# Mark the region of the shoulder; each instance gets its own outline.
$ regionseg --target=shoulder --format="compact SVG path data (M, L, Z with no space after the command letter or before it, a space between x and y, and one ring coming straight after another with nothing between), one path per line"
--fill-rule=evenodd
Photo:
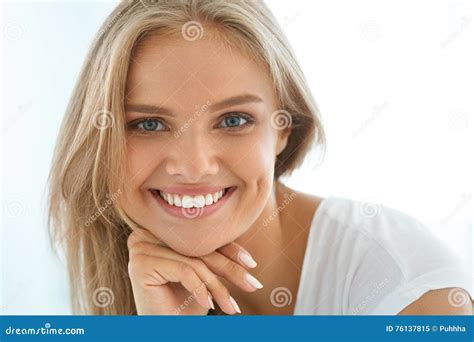
M474 304L470 297L469 293L465 289L452 287L450 288L446 288L431 290L422 295L420 298L413 302L402 310L398 315L473 315Z
M433 234L431 230L417 219L398 210L376 203L333 197L329 197L322 202L317 211L313 221L314 229L310 243L318 245L310 251L314 259L325 259L327 267L333 267L338 272L345 275L338 288L346 298L342 305L342 311L348 314L396 314L419 299L422 305L440 299L436 296L446 296L445 290L452 288L451 295L461 295L465 301L470 303L469 290L472 296L472 282L465 266L455 253ZM431 291L445 289L444 292Z

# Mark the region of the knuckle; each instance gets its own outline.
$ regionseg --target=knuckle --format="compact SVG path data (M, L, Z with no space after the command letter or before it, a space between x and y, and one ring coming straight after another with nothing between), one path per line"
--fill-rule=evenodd
M135 243L134 244L132 248L141 251L143 254L160 256L165 255L167 255L166 251L167 247L163 247L157 244L155 244L145 241L139 241Z
M229 275L235 275L240 273L241 271L241 266L234 262L229 262L227 268Z
M127 241L127 246L130 250L134 244L135 244L137 240L136 233L133 232L128 236Z
M142 267L144 259L144 256L139 254L135 254L132 258L129 259L128 266L128 271L130 276L139 274L140 271Z
M205 264L202 260L198 259L192 259L191 262L193 267L197 269L203 269L207 268Z
M189 265L187 263L181 262L178 265L178 272L184 276L188 277L192 275L194 272L193 268Z
M212 289L218 293L219 293L222 295L227 297L229 294L227 289L220 281L216 279L216 280L210 282L209 284Z
M146 251L147 251L146 244L142 242L134 242L132 246L129 249L129 253L130 257L134 256L138 254L147 254Z
M205 282L200 282L197 286L194 292L196 296L197 295L201 294L204 290L205 288L206 290L206 286Z
M216 285L215 284L219 283L219 281L217 277L214 273L209 272L207 275L206 273L202 279L203 282L207 287L212 288Z

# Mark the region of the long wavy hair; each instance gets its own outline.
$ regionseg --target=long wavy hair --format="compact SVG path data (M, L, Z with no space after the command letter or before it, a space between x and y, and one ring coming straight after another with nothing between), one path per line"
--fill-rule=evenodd
M214 0L189 0L159 1L122 1L110 14L95 37L79 76L63 119L55 150L49 178L49 204L48 221L50 236L56 251L64 252L69 274L71 301L74 314L105 314L134 315L136 311L128 271L128 252L126 240L135 224L117 204L116 198L125 190L125 144L124 103L129 62L140 41L148 35L183 35L185 31L212 26L232 47L248 53L267 70L274 84L274 88L281 110L291 115L291 130L286 148L275 159L275 180L284 175L288 175L300 165L308 151L315 146L325 148L325 137L319 111L300 68L283 32L267 6L262 1ZM189 28L189 23L199 24L194 28Z

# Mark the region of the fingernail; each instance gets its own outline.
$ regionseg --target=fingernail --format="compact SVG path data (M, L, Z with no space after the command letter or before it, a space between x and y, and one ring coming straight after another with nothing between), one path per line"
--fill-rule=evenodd
M241 313L241 311L238 305L232 296L230 296L229 299L233 307L236 312Z
M214 311L215 310L215 306L214 306L211 294L208 293L208 298L210 309L211 307Z
M254 277L250 274L248 272L245 276L246 281L253 287L256 289L259 289L263 287L263 285Z
M253 258L247 253L241 250L238 254L239 259L248 267L251 268L253 268L257 266L257 264Z

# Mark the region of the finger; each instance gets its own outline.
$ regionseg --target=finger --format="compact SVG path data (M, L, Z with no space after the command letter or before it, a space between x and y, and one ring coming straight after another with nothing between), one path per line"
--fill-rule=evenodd
M235 300L230 294L227 288L221 281L207 266L202 260L195 258L188 258L187 262L194 268L201 279L205 279L206 285L208 289L211 293L216 302L223 311L229 314L235 314L241 311L238 305Z
M184 256L167 247L158 246L145 242L140 242L136 244L134 249L130 251L131 256L135 253L141 253L152 256L174 260L190 265L201 279L205 282L207 287L215 301L224 312L230 314L234 314L240 311L240 309L237 310L235 301L230 295L229 291L216 275L211 271L209 269L204 262L198 258L192 258Z
M236 285L243 290L249 292L253 292L263 287L263 285L243 267L239 264L218 252L214 252L202 257L201 258L211 271L218 275L223 277L229 281Z
M248 251L238 244L234 242L232 242L216 250L230 259L231 259L243 266L247 268L253 268L257 266L256 262Z
M187 264L173 260L145 255L134 256L134 264L128 267L131 274L143 284L147 286L158 286L163 285L169 282L176 282L181 284L186 290L190 292L199 304L204 307L209 309L213 308L208 298L208 293L205 282L199 277L191 266Z

